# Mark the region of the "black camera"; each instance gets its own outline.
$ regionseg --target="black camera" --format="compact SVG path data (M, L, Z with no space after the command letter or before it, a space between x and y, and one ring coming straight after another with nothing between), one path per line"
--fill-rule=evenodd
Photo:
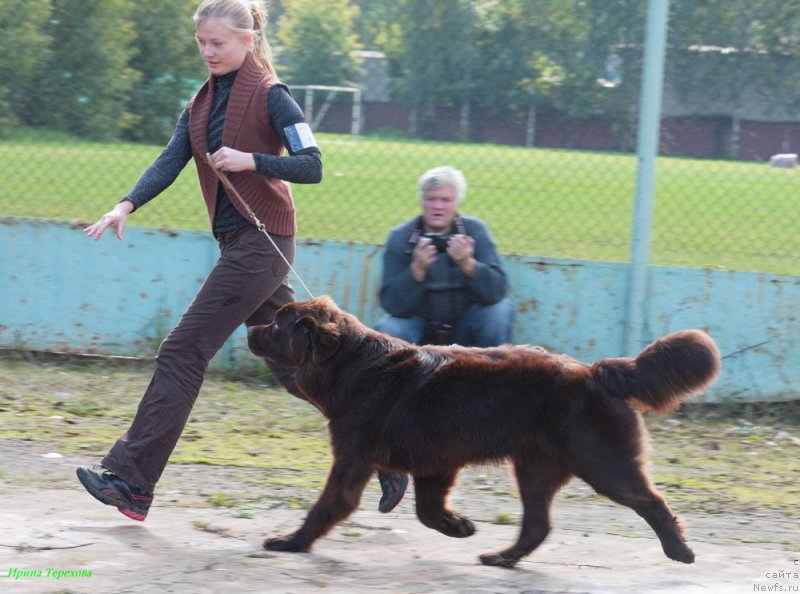
M452 325L445 323L433 321L429 323L420 344L441 345L448 345L452 344Z
M439 253L444 253L447 249L448 242L452 236L452 234L445 234L425 233L421 236L430 239L432 243L436 248Z

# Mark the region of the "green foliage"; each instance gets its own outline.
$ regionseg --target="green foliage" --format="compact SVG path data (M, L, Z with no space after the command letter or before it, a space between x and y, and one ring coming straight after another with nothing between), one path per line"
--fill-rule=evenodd
M278 38L283 45L283 54L289 62L289 67L283 76L286 80L296 84L333 85L337 86L349 84L358 71L360 65L353 52L361 47L352 31L354 19L358 16L358 9L346 0L328 0L321 2L314 0L285 0L284 5L285 13L280 22Z
M163 142L173 130L176 117L191 92L192 82L204 77L203 65L196 57L191 16L196 2L192 0L165 2L154 0L4 0L0 5L0 105L0 136L19 123L41 125L99 139L117 138L122 134L131 139Z
M416 108L418 122L418 133L422 138L435 136L437 107L461 103L472 85L472 69L477 58L472 38L474 30L473 15L468 0L443 0L435 3L424 0L401 0L396 2L391 21L385 21L379 39L383 43L391 63L395 96Z
M420 137L434 137L437 108L461 105L462 125L470 129L469 118L478 119L483 112L515 114L519 123L527 110L549 104L575 119L599 115L610 120L619 133L619 149L630 150L638 101L646 3L633 0L449 0L433 3L426 0L361 0L365 16L360 27L369 42L377 43L388 55L396 98L417 109ZM800 91L800 79L785 74L797 70L800 47L796 42L800 23L800 4L779 0L729 1L675 0L671 3L668 64L677 82L676 92L705 106L740 100L756 89L788 108L795 107ZM736 60L729 55L688 77L689 66L705 58L696 51L686 52L689 45L731 47L740 50ZM617 79L610 79L611 69L617 70Z
M525 14L525 7L519 2L510 2L499 9L483 1L478 6L477 22L481 24L474 36L477 51L480 57L474 70L475 80L471 94L477 106L490 113L509 112L521 113L534 103L537 92L537 81L541 76L550 74L541 61L544 57L541 47L542 37Z
M31 94L36 68L41 61L47 58L49 38L42 29L50 16L50 0L3 0L0 4L0 80L0 136L8 133L19 121L24 119L27 103L26 99Z
M130 66L138 72L139 80L128 95L127 108L131 116L131 125L126 131L126 139L164 143L173 132L177 116L194 90L197 80L205 79L206 73L202 61L198 56L194 36L194 28L191 17L196 4L194 0L167 2L160 0L139 0L133 8L132 19L137 34Z
M355 31L360 41L369 49L380 47L382 45L379 39L387 23L393 20L397 3L396 0L353 0L353 4L357 6L359 10L358 16L354 24Z
M800 46L797 41L800 30L800 3L775 0L760 0L756 2L721 0L710 0L705 2L681 1L672 7L670 32L670 51L666 64L677 83L678 93L700 105L714 105L720 113L731 112L730 106L754 96L768 97L773 114L775 105L795 112L800 98L800 79L788 73L797 71L800 66ZM691 68L691 64L699 61L702 67Z
M266 3L267 7L268 15L266 30L268 39L272 39L277 32L277 25L285 11L284 8L284 0L270 0Z
M531 106L552 104L576 119L598 114L609 115L627 114L632 96L625 88L606 87L597 82L606 75L606 62L618 46L635 41L643 17L639 2L632 0L599 1L571 0L449 0L433 3L422 0L403 0L396 3L391 20L385 20L375 40L383 45L392 65L396 96L419 110L420 134L423 138L435 122L437 108L454 105L462 107L462 118L467 118L471 108L490 113L517 114L518 120Z
M643 40L642 35L646 4L635 0L567 0L563 1L549 1L541 18L551 24L545 30L545 45L549 56L559 66L563 76L555 85L556 93L553 97L553 104L571 116L578 118L601 114L612 115L627 111L638 90L637 86L631 83L630 76L624 76L620 87L604 87L599 81L607 77L607 63L610 57L628 47L635 48L632 53L640 53ZM627 88L632 90L623 102L620 94Z
M702 45L782 53L798 55L800 51L797 41L798 29L800 25L800 3L783 0L706 0L702 3L689 0L679 0L671 4L671 19L670 36L677 48L692 45Z
M131 0L53 0L53 13L48 32L52 39L51 54L41 67L40 80L47 81L32 100L34 108L31 118L33 122L85 136L100 139L115 138L133 122L125 108L126 98L140 75L129 66L132 55L132 45L136 34L130 17L134 4Z
M638 96L646 3L635 0L438 0L272 0L268 34L280 43L291 67L281 75L294 84L348 84L361 67L352 52L363 44L386 51L394 97L414 108L416 126L413 135L436 138L437 110L455 107L461 109L462 139L478 139L483 115L508 114L520 124L542 106L552 106L574 118L598 116L611 120L619 134L619 149L631 149ZM206 72L195 54L190 17L199 0L2 0L0 12L0 136L16 125L42 125L94 138L121 138L162 143L172 132L177 114ZM729 115L745 100L751 105L758 93L768 98L768 105L792 114L800 95L800 78L786 74L797 70L800 59L800 4L783 0L673 0L670 4L667 68L675 91L683 100ZM612 61L621 78L605 84ZM729 48L724 55L708 48Z

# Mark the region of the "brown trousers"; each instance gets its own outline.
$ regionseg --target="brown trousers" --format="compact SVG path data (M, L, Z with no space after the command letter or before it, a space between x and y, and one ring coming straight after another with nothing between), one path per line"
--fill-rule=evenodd
M288 267L267 238L254 226L249 227L219 236L220 257L193 301L176 326L162 343L155 359L156 368L130 428L115 444L103 460L102 465L134 486L153 491L184 428L200 389L210 360L242 322L248 326L269 323L280 306L294 300L293 290L288 283ZM294 395L304 398L295 387L293 369L270 364L273 374ZM289 261L293 263L295 250L294 236L273 236L273 240Z

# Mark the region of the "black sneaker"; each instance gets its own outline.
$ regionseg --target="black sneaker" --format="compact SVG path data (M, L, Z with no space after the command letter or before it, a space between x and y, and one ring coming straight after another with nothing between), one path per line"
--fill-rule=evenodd
M382 513L387 513L393 510L402 500L405 494L409 480L407 475L403 474L396 475L387 473L381 470L377 470L378 477L382 490L382 496L380 500L378 509Z
M124 515L134 520L144 521L146 517L153 498L153 493L132 486L105 468L97 467L98 471L81 465L76 471L78 478L89 493L102 503L116 507Z

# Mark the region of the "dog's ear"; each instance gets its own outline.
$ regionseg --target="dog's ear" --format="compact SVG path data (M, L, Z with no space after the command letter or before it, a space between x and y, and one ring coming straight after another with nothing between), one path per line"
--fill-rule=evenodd
M338 327L335 323L329 322L317 326L317 333L315 338L312 342L312 361L316 364L322 364L335 354L341 344L341 335Z
M292 352L295 360L302 361L310 354L311 359L314 364L321 364L331 357L339 348L341 343L339 330L336 324L330 323L318 324L317 320L309 316L305 316L296 322L292 336Z
M316 332L316 322L312 317L305 316L296 321L291 332L289 349L294 361L299 362L304 361L311 350L312 337Z

